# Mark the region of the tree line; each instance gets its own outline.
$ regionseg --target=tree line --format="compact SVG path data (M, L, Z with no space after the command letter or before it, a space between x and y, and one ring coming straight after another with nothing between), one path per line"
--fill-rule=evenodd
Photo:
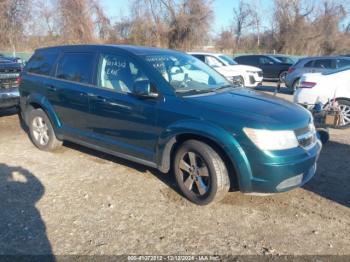
M99 0L0 0L0 49L11 51L30 51L38 47L62 44L97 43L124 44L132 44L172 48L181 50L202 49L209 46L220 51L233 53L254 52L270 52L274 51L278 53L320 55L340 53L350 53L350 34L349 3L339 0L273 0L270 10L262 10L262 0L231 0L237 2L232 12L231 24L218 32L214 32L214 23L213 0L132 0L127 2L127 14L119 13L115 19L108 17Z

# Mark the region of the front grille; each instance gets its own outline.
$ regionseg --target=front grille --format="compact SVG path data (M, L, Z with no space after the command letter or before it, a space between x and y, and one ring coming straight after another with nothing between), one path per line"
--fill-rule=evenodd
M14 87L18 87L18 83L17 79L0 79L0 87L1 89L5 89Z
M309 124L309 126L295 130L295 133L298 140L300 146L306 149L311 148L317 141L316 132L315 128L313 124Z
M0 73L6 73L4 74L15 73L20 73L21 71L21 69L19 68L0 68Z

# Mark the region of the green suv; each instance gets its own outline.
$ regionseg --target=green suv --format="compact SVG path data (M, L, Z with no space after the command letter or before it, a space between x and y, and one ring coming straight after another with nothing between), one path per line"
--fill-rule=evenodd
M181 52L170 50L131 46L101 45L81 45L77 46L63 46L37 49L21 74L20 101L22 116L29 128L31 139L40 150L53 151L66 140L155 168L165 173L172 172L183 194L194 203L203 205L218 201L232 188L236 187L244 193L273 193L287 191L303 185L315 174L317 161L321 148L310 113L299 106L277 98L250 90L235 88L221 75L196 58Z

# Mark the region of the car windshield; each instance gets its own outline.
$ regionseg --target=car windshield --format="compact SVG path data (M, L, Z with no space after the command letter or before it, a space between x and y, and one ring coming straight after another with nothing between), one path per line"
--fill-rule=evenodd
M229 57L231 56L224 55L220 55L219 58L223 60L230 65L237 65L237 62L234 61L233 58Z
M178 93L196 93L209 92L226 87L231 87L231 84L221 75L201 61L187 54L175 53L169 54L157 54L144 56L144 59L155 68L174 89Z

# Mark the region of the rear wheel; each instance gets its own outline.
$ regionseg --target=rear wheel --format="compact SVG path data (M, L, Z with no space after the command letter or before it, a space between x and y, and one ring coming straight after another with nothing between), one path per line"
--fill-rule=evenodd
M337 101L339 105L341 117L341 121L339 125L339 128L349 128L350 126L350 101L348 100L337 100Z
M287 74L289 72L285 71L282 71L284 72L281 72L279 76L279 80L281 83L285 83Z
M30 111L28 119L29 129L31 139L35 146L41 150L48 151L52 151L56 149L62 145L62 141L59 141L56 137L54 130L50 121L46 114L41 108Z
M294 94L294 93L297 89L299 87L299 83L300 79L299 78L295 80L292 85L292 94Z
M188 140L182 144L176 153L174 161L174 172L177 183L184 195L191 201L199 205L205 205L220 201L228 191L230 187L230 181L228 175L227 169L224 162L217 152L210 146L202 142L195 140Z

